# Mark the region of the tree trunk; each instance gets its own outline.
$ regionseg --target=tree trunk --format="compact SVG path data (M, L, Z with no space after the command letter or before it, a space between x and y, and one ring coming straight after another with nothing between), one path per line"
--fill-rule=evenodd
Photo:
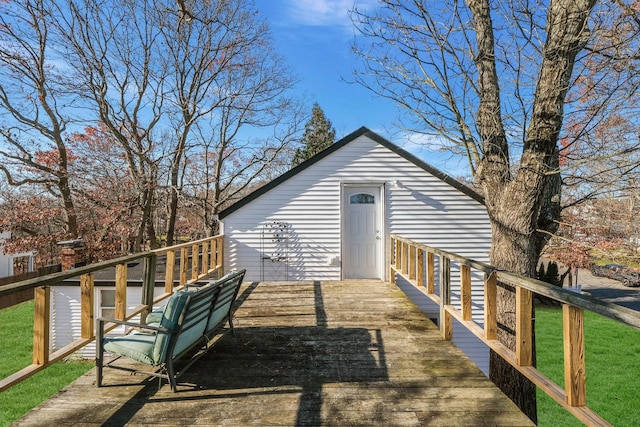
M177 190L173 182L173 177L170 190L169 215L167 226L166 239L166 246L171 246L174 244L175 236L175 224L177 216L178 204L178 197Z
M477 43L477 63L480 101L476 122L483 144L484 156L477 175L484 188L487 209L492 225L492 247L490 259L492 265L517 274L534 277L539 255L549 237L558 227L561 182L558 167L558 136L562 127L564 103L577 53L584 48L587 38L586 21L596 0L557 0L550 3L547 15L547 38L543 50L543 58L535 91L533 109L518 169L514 175L511 169L509 151L505 129L501 120L500 89L494 51L494 31L489 0L466 0L473 14ZM535 386L500 357L491 352L490 378L536 423L537 418ZM509 287L501 286L498 296L499 341L515 351L515 295Z
M64 210L66 218L67 230L67 234L70 239L75 239L79 237L77 216L74 205L73 198L69 182L68 173L66 167L66 160L65 158L64 170L64 174L59 174L58 183L58 188L64 206Z
M538 257L536 252L535 235L525 235L515 232L508 224L492 222L493 243L490 256L492 265L499 266L509 271L516 272L530 276L535 274ZM537 411L536 386L509 363L491 349L490 354L490 378L533 422L537 422ZM515 310L516 306L515 293L513 287L498 283L497 296L497 304L498 340L510 349L515 352L516 348L515 330L516 320ZM533 364L536 364L534 347L533 356Z

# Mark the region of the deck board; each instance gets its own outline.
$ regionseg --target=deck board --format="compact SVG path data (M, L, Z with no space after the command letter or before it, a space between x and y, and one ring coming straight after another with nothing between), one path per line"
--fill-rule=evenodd
M263 282L243 285L239 299L242 303L235 316L236 334L222 335L214 349L180 378L177 393L172 393L166 382L158 391L158 380L106 369L103 388L95 388L93 370L16 422L16 426L67 425L126 425L291 426L517 426L534 425L481 372L457 347L441 338L435 325L394 285L377 281L309 282Z

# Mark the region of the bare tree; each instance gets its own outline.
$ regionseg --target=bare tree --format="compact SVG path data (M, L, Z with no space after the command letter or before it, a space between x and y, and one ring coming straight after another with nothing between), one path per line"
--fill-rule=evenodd
M72 155L69 151L65 139L65 132L72 119L72 113L69 107L73 97L66 84L65 70L57 66L61 57L56 49L57 41L51 30L51 12L44 1L17 1L2 5L0 17L0 110L2 118L0 125L0 169L11 186L38 186L49 192L48 196L58 200L63 209L65 218L62 235L75 240L78 236L78 224L69 171Z
M298 139L304 118L303 105L299 100L289 98L286 94L292 83L290 76L282 71L280 59L265 51L262 55L249 55L247 69L229 73L219 83L228 89L234 96L224 96L220 101L215 120L199 125L198 149L202 160L197 174L191 174L191 197L201 207L202 221L209 233L217 233L215 215L230 203L242 197L250 190L288 169L289 162L283 158ZM249 131L257 136L246 136Z
M137 184L139 206L138 231L132 250L139 251L146 240L153 248L157 244L153 218L155 206L159 164L163 156L162 145L155 137L157 127L163 116L164 95L163 90L167 70L157 49L157 40L159 36L157 10L151 3L124 0L116 5L97 0L70 1L66 3L58 2L57 27L68 43L68 60L75 70L74 77L78 91L97 114L101 122L113 135L124 151L132 181Z
M399 124L411 130L435 136L454 152L466 156L472 173L483 189L492 227L493 242L490 257L494 266L533 277L540 252L557 229L561 206L561 170L570 166L575 169L589 157L581 156L571 163L566 160L569 151L594 124L621 103L623 93L635 93L633 72L623 75L611 65L627 64L626 70L633 70L635 47L639 19L634 5L622 0L599 5L593 0L560 0L551 2L519 0L491 3L487 0L449 1L439 4L433 2L384 0L380 9L372 12L354 11L352 17L362 36L353 49L363 60L363 67L356 71L356 81L380 95L392 99L409 111L408 119ZM535 387L493 353L491 359L491 377L532 419L536 420ZM499 298L500 341L513 348L514 337L507 332L515 327L513 292L501 290ZM581 126L570 141L560 145L566 112L571 115L580 112L580 105L590 110L592 121L570 121ZM593 92L604 81L612 82L607 92ZM607 59L598 67L591 61L598 56ZM578 103L586 96L591 96L591 105ZM619 142L623 151L631 146L624 140ZM606 145L610 154L621 147ZM592 90L584 90L588 82Z
M213 150L217 153L217 173L210 176L217 194L213 198L219 201L222 190L237 179L221 175L231 147L239 151L241 137L237 135L241 129L277 126L284 107L290 106L286 94L295 82L282 59L272 50L269 27L256 13L251 2L236 0L220 0L209 2L181 2L179 10L165 14L161 33L160 48L168 57L165 95L173 134L170 156L169 178L170 196L167 232L167 244L173 243L179 196L183 191L183 172L189 156L204 154L204 159L209 158ZM251 181L245 174L247 169L255 169L258 162L268 163L280 150L263 150L261 146L246 144L241 150L248 159L244 165L235 168L234 177L242 176ZM205 224L211 221L211 209L204 209ZM253 149L260 154L261 161L247 154ZM240 152L236 151L230 156L237 158ZM169 11L170 3L164 8Z

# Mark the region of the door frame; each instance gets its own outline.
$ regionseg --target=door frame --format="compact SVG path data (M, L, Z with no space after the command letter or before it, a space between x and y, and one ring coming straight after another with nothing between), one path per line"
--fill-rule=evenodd
M340 189L340 250L341 268L340 274L341 280L345 280L346 265L345 260L346 249L344 245L347 225L345 220L346 216L344 210L346 206L345 189L350 188L369 189L378 194L379 198L376 215L378 216L381 242L380 243L377 264L377 269L376 278L386 281L386 270L385 266L387 253L386 220L386 186L384 182L370 181L372 182L342 182Z

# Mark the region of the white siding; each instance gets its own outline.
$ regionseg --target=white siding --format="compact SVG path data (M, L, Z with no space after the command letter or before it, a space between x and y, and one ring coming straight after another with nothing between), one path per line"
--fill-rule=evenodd
M481 261L487 261L491 242L491 229L486 209L482 204L381 144L363 135L355 139L249 203L233 212L223 219L223 231L225 235L225 268L247 268L247 281L274 280L341 280L340 261L340 194L342 184L384 184L385 202L385 232L387 247L389 234L395 234ZM466 352L484 372L488 372L488 349L460 324L454 327L454 342ZM438 311L430 300L399 281L399 285L420 308L431 317L437 317ZM483 315L482 278L475 274L473 284L474 319L481 322ZM279 221L288 226L286 244L269 234L263 233L264 225ZM286 254L288 262L272 261L264 258L276 254ZM452 285L458 281L457 265L452 265ZM457 289L452 296L454 305L459 302Z
M52 287L51 312L50 346L52 351L58 350L75 340L80 339L81 328L80 297L80 286L57 285ZM141 299L142 288L138 286L132 286L127 289L127 309L131 310L140 305ZM106 289L113 290L115 287L96 287L94 291L94 319L101 317L100 308L100 289ZM95 357L95 343L91 343L80 351L76 356L90 359ZM156 287L154 292L156 297L160 295L164 292L164 287ZM97 319L95 325L97 328Z
M342 184L358 183L385 184L385 197L386 235L393 233L480 260L487 260L490 243L490 227L485 207L476 201L404 158L365 136L361 136L223 219L225 239L225 265L229 268L247 268L247 280L267 280L340 279L340 193ZM264 226L278 220L289 226L289 237L286 249L283 242L275 242L272 234L263 234ZM288 255L288 263L268 261L262 257L284 252ZM274 277L263 274L263 267L272 272L279 269L280 276Z

